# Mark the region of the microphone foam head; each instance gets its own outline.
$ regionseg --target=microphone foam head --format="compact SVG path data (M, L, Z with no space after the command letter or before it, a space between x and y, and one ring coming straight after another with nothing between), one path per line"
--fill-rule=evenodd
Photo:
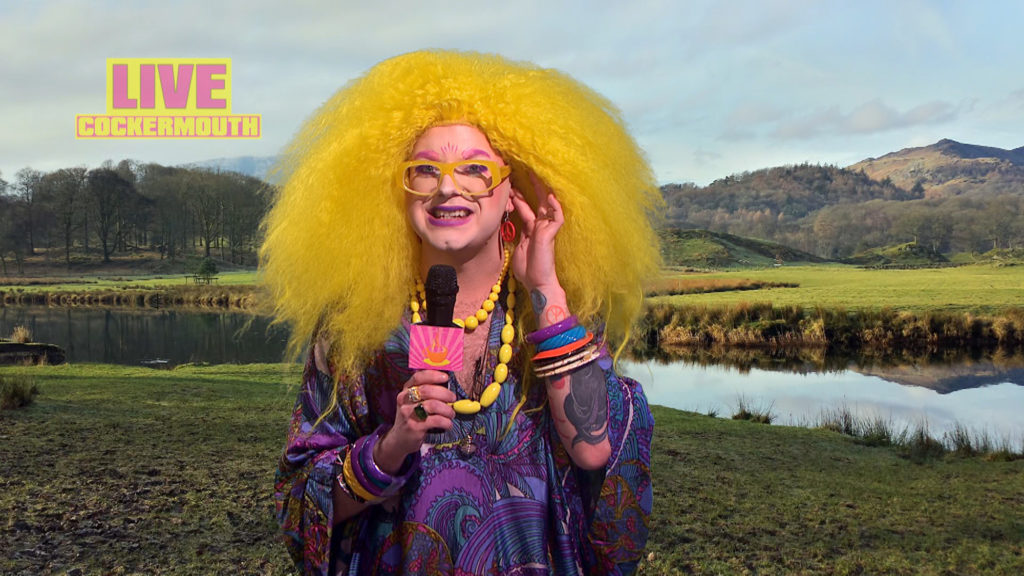
M427 294L433 293L439 296L453 296L457 294L458 290L457 278L455 270L452 266L444 265L433 265L429 270L424 286Z

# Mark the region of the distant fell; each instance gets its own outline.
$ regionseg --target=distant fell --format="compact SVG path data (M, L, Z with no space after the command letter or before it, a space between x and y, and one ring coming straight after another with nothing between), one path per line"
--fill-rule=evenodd
M225 171L237 172L264 180L269 181L268 172L278 160L278 156L240 156L242 157L220 158L212 159L184 164L185 167L204 168Z
M823 208L839 204L854 204L877 200L910 200L917 197L907 190L888 182L880 182L859 171L824 165L801 164L775 167L732 175L715 181L705 187L697 187L691 184L662 186L661 191L669 207L669 220L682 228L716 228L716 223L724 221L745 220L743 227L756 236L765 235L758 228L775 226L784 222L802 218ZM742 228L728 231L742 234Z
M881 181L886 179L896 185L911 191L916 186L930 198L946 197L968 193L985 194L996 194L1020 190L1024 183L1024 147L1008 150L995 147L967 144L948 139L943 139L929 146L908 148L876 158L869 158L853 165L849 169L863 172L873 179Z
M669 228L658 232L661 238L663 259L667 266L722 269L729 268L764 267L784 264L805 263L821 263L826 261L811 254L772 242L700 229L687 229Z

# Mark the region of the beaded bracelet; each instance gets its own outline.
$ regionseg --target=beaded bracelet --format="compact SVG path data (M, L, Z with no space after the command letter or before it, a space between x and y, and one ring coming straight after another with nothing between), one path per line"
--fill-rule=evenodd
M536 344L551 337L566 331L579 324L576 316L572 315L556 323L544 328L531 333L526 336L526 341L532 344Z
M566 331L551 337L542 341L536 348L538 352L545 351L561 347L579 340L586 336L586 330L582 325L578 325Z

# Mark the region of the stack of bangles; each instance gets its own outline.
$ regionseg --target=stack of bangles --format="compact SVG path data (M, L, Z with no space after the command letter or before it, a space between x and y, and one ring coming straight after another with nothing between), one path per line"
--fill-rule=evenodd
M396 495L417 467L419 460L419 452L409 456L396 476L389 475L381 470L373 461L373 448L387 428L383 425L369 435L362 437L346 452L342 467L342 473L337 476L338 483L343 492L358 503L378 503L392 496Z
M553 377L570 372L595 360L600 356L600 347L593 342L594 336L579 324L576 316L571 316L559 322L530 334L526 338L527 342L536 344L537 354L533 355L534 372L539 377Z

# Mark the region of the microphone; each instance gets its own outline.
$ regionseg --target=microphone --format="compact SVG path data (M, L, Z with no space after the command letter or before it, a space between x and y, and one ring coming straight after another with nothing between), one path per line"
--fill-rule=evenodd
M433 265L429 270L424 284L426 301L426 325L444 327L458 327L453 322L455 301L459 289L455 269L447 265Z
M411 325L409 336L409 347L408 366L412 369L427 369L451 371L461 370L464 352L463 340L464 332L463 328L453 322L455 301L458 291L458 286L455 269L447 265L434 265L429 270L424 286L426 301L426 322Z

